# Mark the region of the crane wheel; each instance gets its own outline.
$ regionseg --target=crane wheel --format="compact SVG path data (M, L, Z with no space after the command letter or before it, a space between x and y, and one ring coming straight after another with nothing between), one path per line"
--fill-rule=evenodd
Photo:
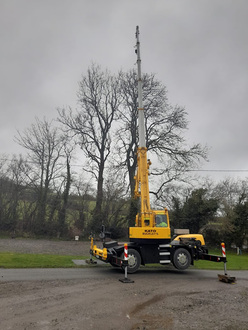
M139 252L134 249L128 249L128 263L127 272L130 274L134 273L139 269L141 262L141 257L139 253ZM121 256L122 259L124 259L124 251Z
M188 250L187 250L183 248L177 248L175 252L173 258L173 263L176 268L180 270L184 270L186 269L190 266L191 262L191 256Z

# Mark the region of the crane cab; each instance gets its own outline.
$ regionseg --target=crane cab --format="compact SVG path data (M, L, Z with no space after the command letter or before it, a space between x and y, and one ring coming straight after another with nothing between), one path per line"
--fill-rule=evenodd
M155 240L156 242L159 240L171 241L171 232L170 227L168 210L166 208L163 210L153 210L148 214L143 217L141 215L137 215L136 220L136 227L129 227L129 237L131 242L146 242L148 243Z

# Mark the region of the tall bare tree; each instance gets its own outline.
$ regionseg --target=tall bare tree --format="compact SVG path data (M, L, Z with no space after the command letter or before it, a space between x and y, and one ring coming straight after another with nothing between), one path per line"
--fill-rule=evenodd
M74 112L70 109L65 109L59 110L59 121L61 122L78 137L78 142L85 154L89 162L85 169L93 175L97 183L97 188L96 205L94 213L92 225L93 229L97 229L102 222L103 183L104 179L104 171L111 149L111 131L116 112L120 104L119 89L119 84L117 79L107 71L103 71L98 65L93 64L88 70L86 75L82 76L79 86L78 98L80 109Z
M33 165L29 175L30 182L36 187L37 197L37 210L36 219L37 219L35 232L40 233L45 233L46 229L45 223L46 217L46 211L49 194L49 189L53 188L51 184L58 178L62 166L59 162L60 157L61 159L63 153L64 141L58 128L54 127L52 121L50 122L45 119L41 120L36 117L35 123L33 124L22 133L18 132L18 136L16 137L16 141L27 150L29 159L31 160Z
M103 182L104 171L111 152L118 168L127 169L132 196L134 191L134 179L137 163L136 153L138 145L137 129L138 125L137 102L137 76L135 71L121 72L115 77L106 71L102 71L100 67L93 64L82 78L78 95L80 108L76 111L65 109L59 110L59 120L78 137L78 141L89 162L85 169L93 175L97 182L97 197L93 225L102 223ZM184 138L184 134L188 126L186 110L178 106L173 107L168 103L166 88L156 79L154 74L145 74L143 78L143 93L145 112L145 125L147 149L161 164L160 169L153 169L153 174L163 176L160 187L153 193L160 198L164 193L165 184L178 178L188 167L193 165L200 159L205 157L206 150L198 144L188 147ZM133 200L134 211L136 215L136 206ZM113 136L115 139L114 146L112 142ZM117 134L113 135L113 127Z
M165 185L174 180L179 178L189 167L193 167L201 159L206 157L206 149L198 144L188 146L184 137L185 132L188 128L187 114L184 108L177 106L172 106L168 103L167 96L167 91L165 87L161 82L157 80L154 74L145 74L143 77L143 101L145 112L145 121L146 143L147 148L150 155L154 155L160 166L152 170L152 174L162 177L160 186L153 193L160 197L163 195ZM137 75L134 69L130 71L120 73L121 87L121 91L123 98L121 111L118 113L121 126L117 133L118 137L119 154L125 154L122 165L128 166L127 167L132 196L134 189L134 178L137 161L136 152L138 144L137 127L138 127L137 98Z

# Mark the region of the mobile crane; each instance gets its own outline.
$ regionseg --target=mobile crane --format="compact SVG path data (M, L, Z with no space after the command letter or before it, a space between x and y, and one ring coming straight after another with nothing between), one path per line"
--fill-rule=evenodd
M137 78L138 76L138 102L139 144L137 151L137 170L135 178L135 186L134 197L140 199L140 212L136 215L135 226L129 228L128 259L127 273L135 273L141 265L158 263L165 265L172 263L178 270L184 270L194 264L194 260L204 259L219 262L226 262L226 258L222 256L209 255L204 239L203 235L199 234L192 234L174 235L172 238L168 211L167 208L160 210L152 210L150 206L149 187L149 183L148 176L151 163L147 156L147 151L145 137L145 128L142 87L141 63L139 33L139 28L137 25L136 30ZM90 250L91 256L95 257L114 266L123 268L124 252L124 245L115 241L103 242L103 248L98 248L94 243L93 237L91 237L91 246ZM104 229L99 237L104 238Z

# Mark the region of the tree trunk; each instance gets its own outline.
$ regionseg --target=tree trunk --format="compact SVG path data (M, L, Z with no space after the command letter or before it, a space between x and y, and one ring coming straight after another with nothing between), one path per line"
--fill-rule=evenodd
M99 173L97 186L97 190L96 205L93 214L93 218L91 228L91 230L98 232L100 232L101 228L101 225L104 224L104 220L102 216L102 212L103 194L103 176L104 168L103 164L102 164L99 169Z
M62 205L59 216L59 231L62 236L65 234L66 230L65 224L66 220L66 214L68 203L70 189L71 183L71 175L69 158L67 156L67 164L66 162L67 168L67 173L65 189L64 188L63 196Z

